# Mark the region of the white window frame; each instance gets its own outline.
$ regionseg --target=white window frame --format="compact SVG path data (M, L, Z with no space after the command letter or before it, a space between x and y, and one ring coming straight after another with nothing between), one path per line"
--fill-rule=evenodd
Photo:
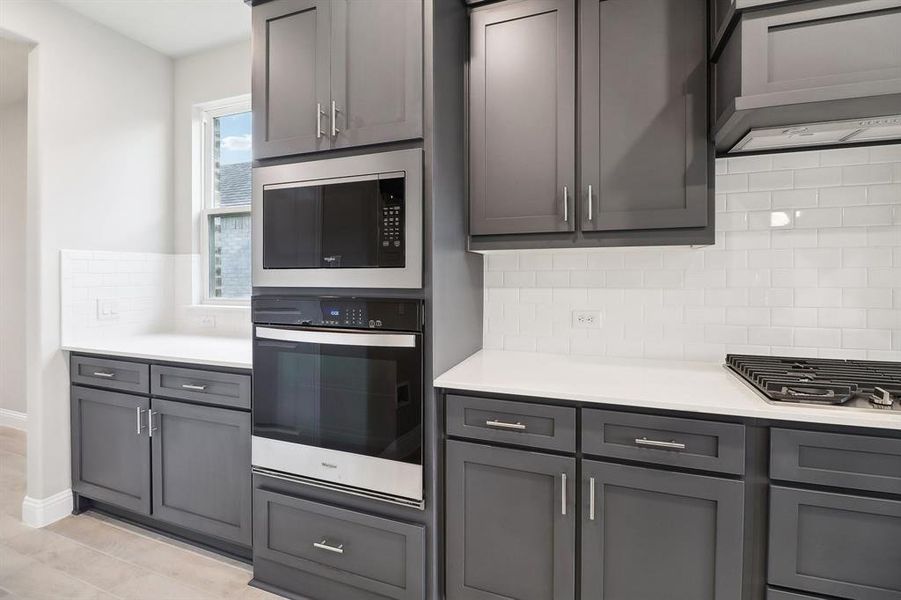
M246 207L240 206L216 207L214 200L214 180L213 157L214 144L213 133L213 119L233 114L251 111L251 97L247 95L205 104L198 106L201 143L200 142L201 181L200 185L201 203L199 217L199 232L201 263L201 281L200 300L203 305L234 306L249 306L250 296L242 298L224 298L211 296L210 288L209 220L211 216L233 214L251 214L250 199Z

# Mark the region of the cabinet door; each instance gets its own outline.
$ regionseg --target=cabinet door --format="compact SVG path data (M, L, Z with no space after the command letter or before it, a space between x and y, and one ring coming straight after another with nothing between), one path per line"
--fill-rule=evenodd
M580 78L581 188L580 220L583 230L598 231L703 227L708 223L708 171L713 159L707 135L706 1L700 0L587 0L580 3L581 70Z
M143 397L72 386L71 391L72 478L74 491L89 498L145 514L150 514L150 441L147 434L146 423L149 400Z
M447 536L447 599L452 600L567 600L575 597L575 508L574 493L575 459L530 452L452 441L447 444L447 503L446 514Z
M331 0L331 98L334 102L335 113L330 115L336 129L330 131L333 147L355 146L422 137L423 85L423 13L421 0L386 0L372 1Z
M246 412L153 399L151 424L154 429L152 435L153 511L155 518L247 546L251 543L251 485L250 414Z
M901 501L771 486L770 499L768 582L773 585L855 600L901 600Z
M471 230L472 235L570 231L574 230L575 41L574 0L523 0L493 5L471 12L470 94L470 198Z
M592 461L582 461L582 600L646 600L650 598L665 598L669 600L740 600L742 591L743 522L743 483L739 481Z
M252 8L253 46L253 153L255 159L289 155L326 149L330 147L329 128L329 21L330 3L326 0L276 0Z

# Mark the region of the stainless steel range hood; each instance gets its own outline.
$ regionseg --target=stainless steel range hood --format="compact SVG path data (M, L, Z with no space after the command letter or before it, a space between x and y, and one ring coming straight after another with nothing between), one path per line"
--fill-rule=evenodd
M734 146L730 149L729 153L751 152L808 147L842 145L901 140L901 114L867 119L846 120L827 122L809 123L787 127L756 128L751 130Z
M766 2L754 8L738 11L712 51L713 68L714 141L718 155L841 145L884 143L901 140L901 0L808 0L793 2Z

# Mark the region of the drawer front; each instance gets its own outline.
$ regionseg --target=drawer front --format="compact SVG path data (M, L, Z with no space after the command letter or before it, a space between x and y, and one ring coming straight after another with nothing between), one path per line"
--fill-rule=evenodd
M771 433L771 455L770 474L773 479L897 494L901 494L901 439L881 438L866 436L772 428Z
M233 408L251 409L251 375L215 372L185 368L153 365L151 372L151 390L153 395L187 400Z
M423 526L399 522L257 488L254 493L254 552L256 556L346 584L388 598L403 600L419 600L424 597L424 550L425 535Z
M901 600L901 501L771 486L770 507L768 583L775 585L853 600Z
M821 597L775 589L773 588L768 588L767 591L766 600L824 600Z
M588 409L583 411L582 428L582 451L587 454L727 473L744 474L745 429L743 425L717 422L600 410Z
M70 369L71 381L75 384L101 387L119 391L125 391L134 393L145 394L149 392L149 365L138 363L85 356L73 355L70 360Z
M449 435L481 440L568 452L575 452L576 412L574 408L498 400L489 398L447 395L447 431Z

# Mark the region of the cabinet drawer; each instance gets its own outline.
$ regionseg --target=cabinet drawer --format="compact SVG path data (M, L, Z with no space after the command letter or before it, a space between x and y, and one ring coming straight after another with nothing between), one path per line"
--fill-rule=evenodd
M261 489L254 491L254 552L256 556L386 597L401 600L418 600L424 597L424 530L422 526L399 522Z
M449 395L447 399L447 431L449 435L475 439L569 452L575 452L575 417L577 411L573 408L506 401L489 398Z
M901 494L901 439L883 438L855 435L772 428L771 433L771 455L770 470L771 478L783 480L871 491Z
M149 365L145 364L99 358L88 356L73 355L70 360L70 373L72 383L77 384L95 386L121 391L146 394L149 390Z
M744 474L745 429L743 425L690 419L588 409L583 411L582 430L582 448L586 454L625 459L704 470L738 474Z
M770 503L768 583L775 585L852 600L901 600L901 501L771 486Z
M251 409L251 376L231 373L224 373L176 367L153 365L151 372L151 391L154 396L160 396L218 405L235 408Z

